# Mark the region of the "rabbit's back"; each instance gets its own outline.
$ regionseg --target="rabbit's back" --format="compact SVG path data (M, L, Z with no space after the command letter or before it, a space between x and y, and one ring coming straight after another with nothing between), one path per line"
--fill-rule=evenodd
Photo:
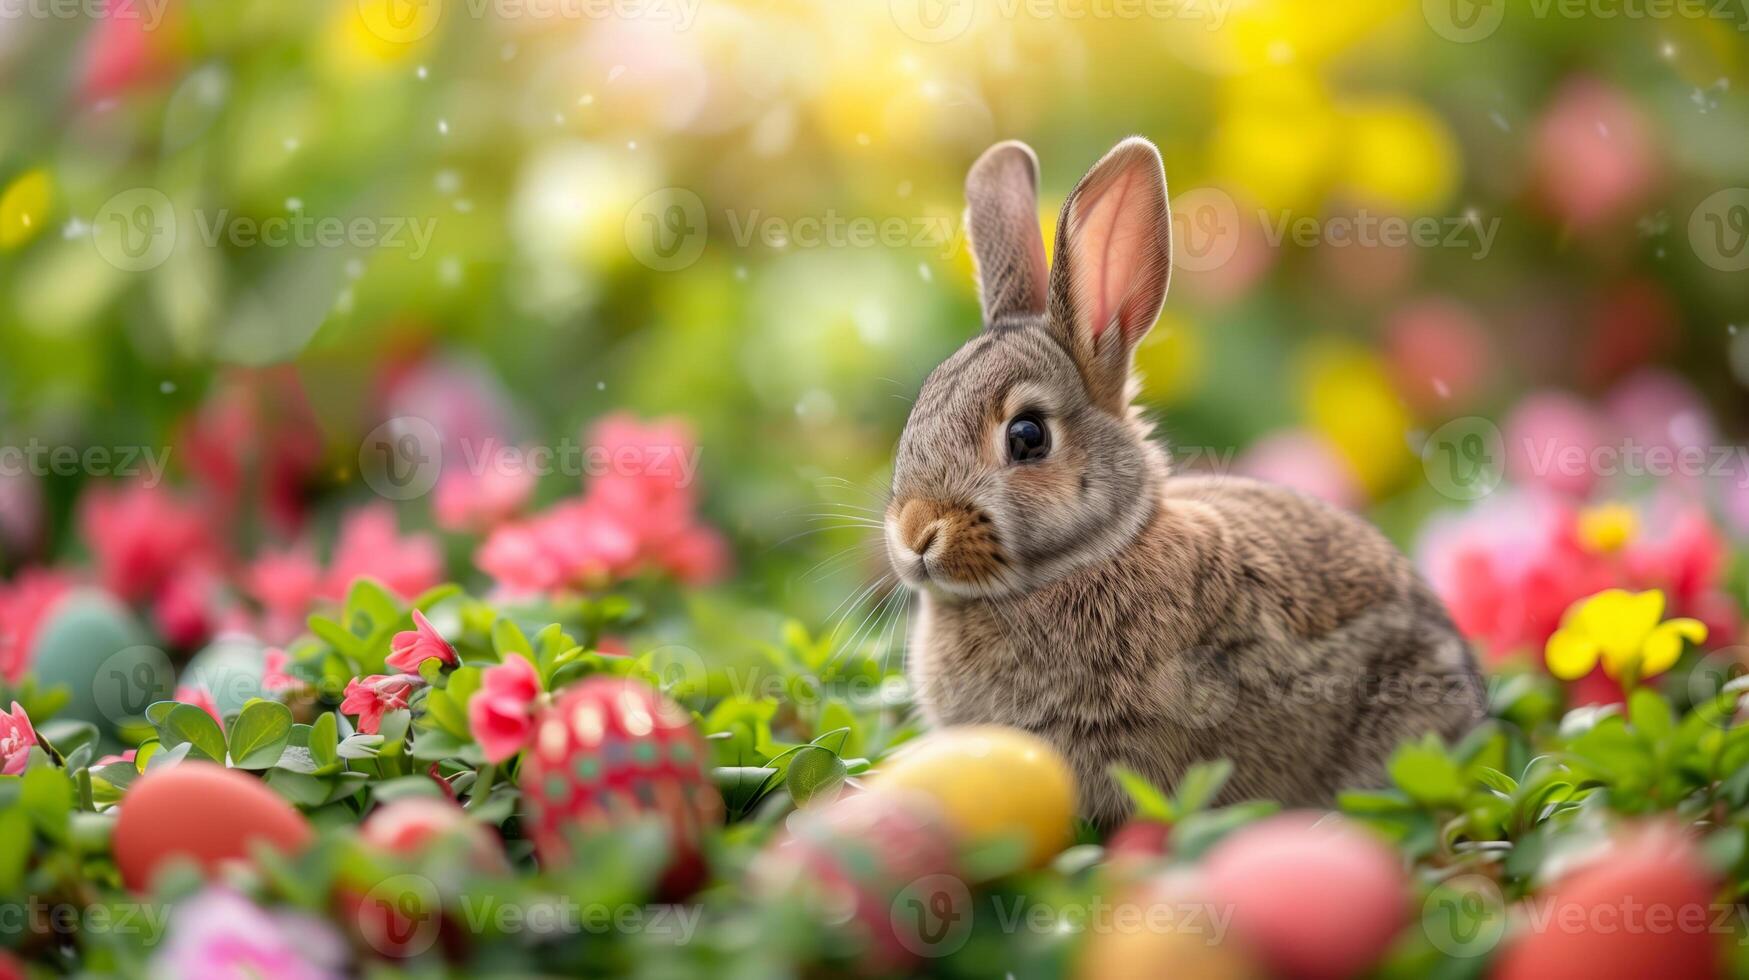
M1354 515L1282 487L1230 477L1186 477L1166 480L1154 518L1127 550L1027 594L995 600L947 604L925 597L911 653L913 679L924 711L939 723L994 722L1026 727L1052 740L1074 763L1083 787L1082 813L1103 824L1121 819L1128 805L1105 773L1118 761L1168 786L1193 762L1225 757L1236 764L1229 797L1266 797L1292 804L1328 803L1340 788L1378 783L1392 747L1429 731L1454 739L1482 715L1482 688L1471 655L1436 598L1381 533Z

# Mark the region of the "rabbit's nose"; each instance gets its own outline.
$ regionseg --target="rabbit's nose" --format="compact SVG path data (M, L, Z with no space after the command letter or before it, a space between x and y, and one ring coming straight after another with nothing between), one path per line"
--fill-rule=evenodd
M930 523L923 528L920 535L915 536L909 545L914 552L920 555L925 554L936 538L941 528L941 522L937 520Z
M898 539L910 550L917 555L923 555L934 542L943 529L943 521L940 508L925 500L915 499L904 503L897 516Z

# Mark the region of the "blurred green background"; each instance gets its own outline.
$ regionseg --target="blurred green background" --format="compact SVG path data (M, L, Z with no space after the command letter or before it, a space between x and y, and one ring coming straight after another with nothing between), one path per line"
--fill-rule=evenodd
M1165 315L1139 353L1146 401L1184 465L1264 472L1366 510L1407 545L1428 512L1462 503L1422 465L1427 435L1455 418L1503 419L1525 394L1556 388L1589 403L1645 369L1665 368L1708 407L1724 444L1741 437L1749 354L1733 325L1748 324L1749 149L1742 6L1277 0L833 0L311 0L8 0L0 33L0 443L168 448L170 484L211 484L198 443L230 448L232 477L273 486L226 530L239 557L327 536L345 508L378 498L359 473L365 435L389 416L421 415L529 445L557 445L612 410L687 421L700 448L702 515L726 534L733 564L720 593L822 624L879 566L858 516L879 510L892 447L923 375L978 328L977 302L959 223L965 168L993 140L1019 137L1040 153L1045 234L1073 181L1118 138L1141 133L1160 145L1175 200L1178 261ZM101 473L48 470L0 476L4 570L80 561L76 499ZM444 532L447 572L472 582L475 535ZM542 478L535 506L577 493L574 473ZM398 501L403 529L431 527L429 499Z

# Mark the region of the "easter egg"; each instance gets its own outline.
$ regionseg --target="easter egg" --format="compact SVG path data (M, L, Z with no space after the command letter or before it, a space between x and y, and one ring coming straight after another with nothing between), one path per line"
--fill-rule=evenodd
M1085 943L1074 963L1073 975L1080 980L1149 980L1181 977L1202 980L1266 980L1268 974L1235 937L1222 935L1218 911L1190 880L1175 874L1140 882L1120 893L1107 913L1108 927L1087 930Z
M945 727L903 745L868 781L869 788L881 791L913 791L929 798L940 808L947 823L965 844L1010 837L1023 841L1030 865L1042 865L1070 843L1075 803L1075 782L1067 763L1053 747L1033 734L1000 726Z
M146 891L155 873L167 863L180 859L192 860L210 875L229 862L249 859L253 845L264 843L286 852L296 852L308 843L313 835L306 818L258 779L241 771L202 761L186 761L164 768L151 769L132 785L122 802L112 837L113 856L129 889Z
M203 687L212 694L221 714L227 716L238 712L251 699L265 696L262 687L265 653L261 644L252 637L233 635L219 638L191 658L181 674L180 684Z
M149 645L144 631L125 607L103 592L86 589L66 596L42 627L34 648L33 671L42 687L65 686L72 695L64 714L97 725L101 731L112 733L126 719L141 716L152 702L169 698L174 688L174 669L165 653Z
M1520 923L1523 930L1502 953L1490 975L1493 980L1562 980L1567 977L1606 980L1659 976L1700 978L1724 975L1724 960L1714 930L1720 905L1715 904L1715 882L1690 840L1668 826L1636 828L1595 861L1566 874L1535 899L1535 915Z
M1210 850L1202 865L1203 884L1215 907L1230 908L1232 931L1256 951L1273 973L1302 980L1335 980L1356 975L1379 960L1405 923L1410 899L1398 857L1388 846L1360 828L1339 819L1318 820L1317 814L1288 812L1237 830Z
M436 841L451 837L465 841L470 861L477 870L490 872L507 868L506 860L498 836L486 825L470 818L462 808L452 801L430 797L408 797L389 802L373 811L360 827L361 838L368 844L386 853L406 857L417 856Z
M684 710L643 682L599 675L569 686L537 717L533 745L525 755L519 778L530 813L525 826L543 863L562 863L569 859L570 837L576 833L621 825L650 815L662 818L668 827L674 862L664 882L664 892L683 891L703 878L700 843L705 828L720 823L724 805L709 775L708 749Z
M855 962L874 973L900 971L924 955L949 955L965 942L972 918L970 891L957 874L952 839L931 805L907 794L865 792L792 814L785 829L756 860L751 869L753 885L762 895L795 898L848 941Z

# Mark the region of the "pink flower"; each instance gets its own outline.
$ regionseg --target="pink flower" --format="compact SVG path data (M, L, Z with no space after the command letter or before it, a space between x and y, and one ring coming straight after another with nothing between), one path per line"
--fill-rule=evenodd
M103 587L125 600L138 601L150 598L176 571L188 565L214 565L218 554L201 509L180 500L161 487L139 483L123 486L101 485L89 490L80 505L81 535L94 555Z
M249 566L243 576L246 591L271 614L301 619L310 609L322 589L322 569L307 547L300 546L277 552L262 552Z
M528 744L534 729L534 706L541 693L540 679L532 663L521 655L510 655L503 663L486 669L482 676L482 687L468 703L470 729L488 761L494 763L502 762L519 752Z
M1534 148L1537 183L1556 214L1583 230L1628 212L1658 178L1657 136L1641 111L1616 88L1591 78L1576 78L1563 85L1537 125Z
M187 648L198 646L211 636L222 624L234 622L234 615L240 611L231 598L225 583L218 573L204 566L188 565L176 571L157 592L152 604L153 617L159 631L172 646Z
M196 706L210 715L223 731L224 727L223 719L216 701L209 689L203 685L180 685L175 689L174 700Z
M36 636L60 600L71 590L73 583L70 577L61 572L44 569L26 569L12 584L0 583L0 678L13 685L21 681L31 664Z
M382 718L385 713L407 708L411 696L424 682L420 677L406 674L372 675L351 680L344 692L341 712L359 717L358 731L369 734L379 733Z
M271 914L226 887L213 887L176 903L168 937L154 954L151 975L185 978L189 980L230 980L241 977L272 978L276 980L339 980L347 953L342 940L326 922L307 915L289 913Z
M1583 400L1567 393L1550 390L1529 394L1511 411L1502 428L1508 475L1519 485L1539 486L1578 497L1587 495L1599 479L1599 449L1608 438L1609 424Z
M457 664L458 658L455 648L442 637L419 610L415 609L412 614L416 629L397 633L391 642L391 652L386 661L388 665L404 673L417 674L420 666L426 659L436 659L446 666Z
M137 749L128 749L119 754L112 754L99 757L93 765L98 769L108 765L120 763L132 763L136 762Z
M1363 494L1349 467L1327 440L1315 433L1304 430L1288 430L1267 436L1248 448L1238 461L1236 468L1240 474L1282 484L1320 498L1339 507L1354 508L1363 500Z
M0 775L20 775L28 764L29 750L37 744L37 737L28 715L20 704L14 700L10 713L0 715Z
M1465 405L1484 387L1497 361L1485 326L1471 309L1453 300L1438 297L1419 300L1394 313L1385 326L1388 357L1396 386L1417 409L1433 415L1449 414L1451 407Z
M263 672L262 689L271 694L281 694L298 689L303 684L300 680L288 673L287 669L290 663L290 655L284 650L275 646L265 649L263 656Z
M442 554L435 538L428 534L400 535L393 508L385 503L356 510L343 521L322 594L328 598L341 599L356 579L368 576L404 599L411 599L439 584L443 578Z
M439 526L452 531L483 530L497 525L513 517L525 504L535 489L536 478L533 472L504 458L492 458L484 460L484 469L477 473L462 469L447 470L439 479L434 494L434 516Z
M154 42L153 24L124 0L107 0L103 13L91 32L81 72L80 88L85 100L93 102L114 97L136 87L166 76L173 70L168 52Z

